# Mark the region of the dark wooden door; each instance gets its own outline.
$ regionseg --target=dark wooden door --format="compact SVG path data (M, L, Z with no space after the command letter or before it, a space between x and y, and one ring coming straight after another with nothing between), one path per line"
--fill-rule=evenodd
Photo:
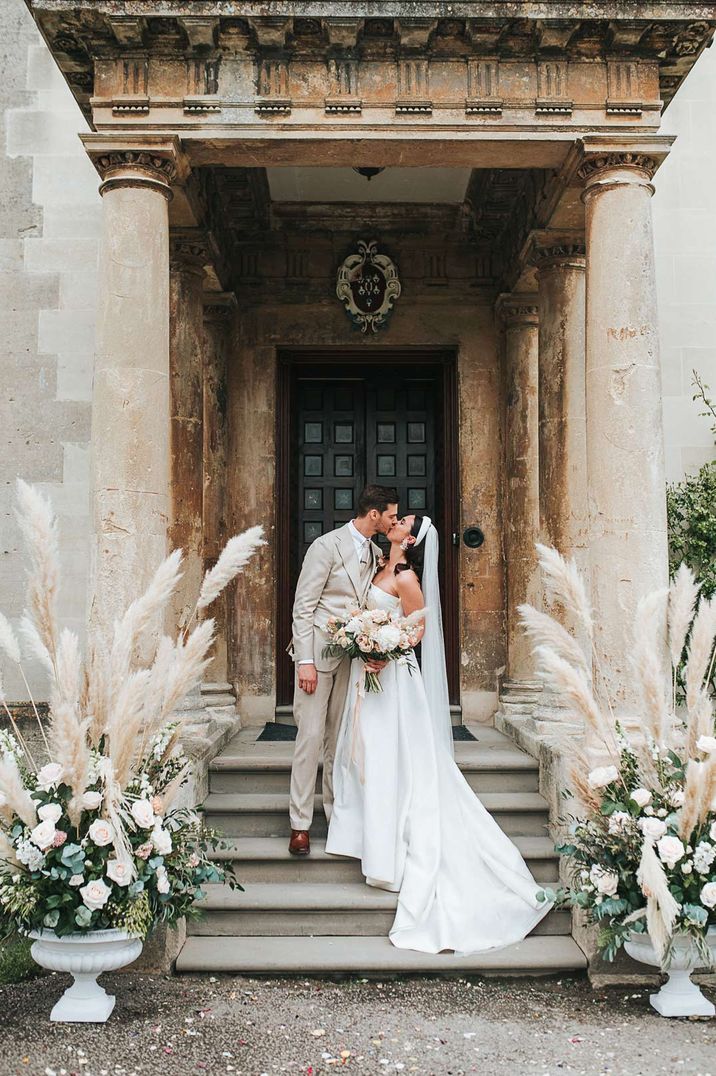
M407 365L331 363L331 368L292 356L280 379L278 499L285 526L279 526L279 560L277 705L290 705L293 693L293 667L284 650L290 636L290 612L300 567L309 545L319 536L354 519L357 496L367 483L393 486L398 490L400 514L427 513L436 521L441 537L441 570L451 701L458 702L456 559L451 537L456 525L452 492L456 480L450 416L454 410L446 404L446 371L442 365L413 362Z

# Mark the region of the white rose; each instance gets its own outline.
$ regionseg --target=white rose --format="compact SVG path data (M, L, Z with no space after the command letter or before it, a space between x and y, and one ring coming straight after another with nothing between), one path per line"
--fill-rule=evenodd
M590 878L600 894L608 896L612 896L617 892L619 879L617 872L606 870L598 865L594 865L591 869L590 874Z
M709 836L711 841L716 841L716 820L711 825L709 831Z
M631 794L630 798L642 809L650 803L652 798L652 793L647 789L641 787L634 790Z
M386 624L377 630L375 637L382 652L388 653L398 648L400 640L400 630L392 624Z
M128 886L132 878L132 872L129 864L117 859L109 859L106 864L106 873L109 878L120 886Z
M685 795L683 791L679 789L677 789L670 794L669 800L671 804L674 808L678 808L684 805Z
M63 768L57 763L48 763L37 772L37 788L43 791L46 791L60 783L63 773Z
M172 850L172 843L171 834L165 829L160 826L155 826L151 834L151 839L155 849L159 855L168 855Z
M682 863L681 870L684 875L690 875L693 870L693 863L690 861L686 861Z
M701 735L697 741L696 746L702 752L710 754L711 753L716 752L716 737L705 735Z
M62 806L56 803L49 803L37 808L37 816L43 821L49 821L54 825L58 822L62 815Z
M663 837L658 841L657 846L660 858L669 868L673 868L678 861L682 859L685 854L685 847L681 840L677 837L668 835Z
M131 813L134 820L139 827L150 829L155 825L155 817L152 805L147 799L138 799L133 802L131 806Z
M86 907L93 911L104 907L108 900L111 894L111 888L100 879L90 882L79 890Z
M102 795L100 792L91 790L85 792L82 797L81 803L83 808L91 811L96 810L99 808L102 802Z
M83 874L76 874L71 876L69 880L69 885L73 887L81 886L85 879Z
M618 771L615 765L596 768L589 773L588 777L588 781L591 788L596 789L604 787L616 780L618 777Z
M109 845L114 839L114 831L112 825L104 819L96 819L91 825L88 832L90 839L99 847L103 847Z
M40 823L31 831L30 836L31 841L40 849L44 851L52 845L55 835L56 829L54 823L48 819Z
M650 817L641 819L638 824L645 838L653 842L658 840L665 835L667 828L666 824L660 819Z
M170 885L166 870L162 865L156 870L157 889L160 894L168 894L170 891Z
M700 894L701 903L707 908L712 909L716 906L716 882L709 882L702 887Z
M617 811L610 816L608 824L608 832L612 835L617 835L622 833L627 829L632 816L627 812Z

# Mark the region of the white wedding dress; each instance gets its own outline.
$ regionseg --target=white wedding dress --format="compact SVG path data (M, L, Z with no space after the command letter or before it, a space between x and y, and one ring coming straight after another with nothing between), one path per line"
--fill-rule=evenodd
M516 847L488 813L459 770L448 747L436 736L420 671L413 657L412 667L391 661L381 673L381 693L366 693L360 712L358 731L352 727L361 662L353 661L350 686L339 733L334 768L334 802L328 833L326 852L360 859L367 884L399 892L397 911L389 936L394 946L431 953L447 950L469 953L500 948L522 940L551 908L549 903L536 900L539 888ZM371 584L368 606L400 613L399 599ZM356 731L362 737L364 782L351 750Z

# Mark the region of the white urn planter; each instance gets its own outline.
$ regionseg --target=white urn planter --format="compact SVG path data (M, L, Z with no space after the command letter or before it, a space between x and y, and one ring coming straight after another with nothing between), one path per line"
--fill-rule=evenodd
M50 1020L60 1022L106 1022L115 1005L115 997L108 994L96 981L98 975L124 967L138 958L143 948L143 941L120 930L102 930L71 934L59 937L51 930L31 931L30 937L35 939L31 948L32 958L45 969L72 974L74 981L52 1009Z
M712 1016L716 1015L716 1008L703 994L699 987L691 981L691 975L702 963L693 940L687 935L676 935L672 960L665 972L668 978L657 994L650 994L650 1004L661 1015L667 1017ZM661 962L653 947L649 934L632 934L623 947L633 960L659 968ZM716 930L712 927L707 931L706 942L712 954L712 959L716 959Z

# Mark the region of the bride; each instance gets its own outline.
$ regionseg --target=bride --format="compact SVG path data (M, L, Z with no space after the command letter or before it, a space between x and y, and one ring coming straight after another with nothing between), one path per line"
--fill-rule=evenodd
M536 900L539 889L520 854L480 802L454 761L440 604L437 531L427 516L408 515L395 524L389 534L390 559L376 574L369 592L369 606L406 615L427 606L420 670L413 655L409 665L391 661L381 671L382 693L367 693L356 713L360 661L353 661L350 688L343 713L334 766L334 801L325 851L360 859L366 884L399 893L396 917L388 936L396 947L434 953L448 949L468 953L500 948L522 940L551 908L548 902ZM356 764L355 737L361 738L360 765Z

